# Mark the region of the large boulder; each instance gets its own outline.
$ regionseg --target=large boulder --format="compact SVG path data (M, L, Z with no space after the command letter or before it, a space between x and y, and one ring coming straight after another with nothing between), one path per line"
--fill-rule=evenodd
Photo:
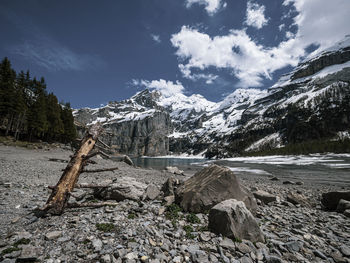
M253 195L245 187L241 186L238 180L234 174L230 169L216 165L211 165L198 172L186 181L176 190L175 197L175 202L179 204L183 209L184 211L188 211L196 213L202 213L207 211L215 205L227 199L235 199L244 202L247 208L254 212L257 207L256 201Z
M245 205L242 201L238 201L234 199L230 199L222 202L216 205L210 210L209 217L209 229L213 232L217 234L221 234L230 238L240 239L240 240L244 239L249 240L253 242L264 242L264 235L260 229L258 224L251 212L247 209Z
M141 199L145 192L147 185L141 182L136 181L134 178L128 177L119 178L107 188L97 189L94 192L94 197L105 200L111 200L122 201L128 199L137 201Z
M332 192L324 193L322 195L321 202L325 209L330 210L336 210L339 202L341 199L345 200L350 201L350 191L336 191Z

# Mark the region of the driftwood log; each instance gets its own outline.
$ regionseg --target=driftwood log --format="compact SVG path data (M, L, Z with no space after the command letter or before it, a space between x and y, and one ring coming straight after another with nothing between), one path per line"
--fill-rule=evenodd
M37 210L36 213L39 216L45 216L46 214L57 215L61 215L65 208L78 207L85 207L92 206L97 207L105 205L111 205L111 203L91 204L80 205L76 204L70 204L68 203L71 193L76 186L79 176L83 172L91 172L112 171L118 169L116 168L102 169L93 171L85 170L84 171L84 167L87 163L88 159L98 154L107 155L100 152L95 152L91 153L95 146L97 142L99 134L102 132L102 126L98 123L91 126L84 137L81 141L80 146L76 151L70 160L61 177L58 182L55 186L51 188L52 192L47 201L45 206Z

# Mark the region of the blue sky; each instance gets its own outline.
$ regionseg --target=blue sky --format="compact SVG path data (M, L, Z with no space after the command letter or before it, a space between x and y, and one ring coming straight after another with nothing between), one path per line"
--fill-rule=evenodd
M61 100L70 101L73 107L96 106L112 101L126 99L145 87L174 92L182 92L187 95L198 93L213 101L218 101L237 88L268 88L284 73L288 71L313 51L325 48L340 40L349 33L350 15L350 0L326 0L262 0L256 1L234 0L139 0L117 1L108 0L94 1L90 0L60 1L30 0L26 1L14 0L1 0L0 5L0 56L9 58L16 70L30 70L32 76L44 76L47 82L49 91L53 91Z

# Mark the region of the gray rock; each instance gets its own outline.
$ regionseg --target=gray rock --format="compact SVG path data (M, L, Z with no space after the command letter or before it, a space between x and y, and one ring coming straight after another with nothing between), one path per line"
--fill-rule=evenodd
M62 234L62 231L54 231L47 233L45 236L45 237L47 240L51 240L59 238Z
M176 194L175 193L175 188L179 185L179 181L176 179L172 177L170 178L168 178L166 182L163 185L161 189L163 191L164 195L164 196L168 196Z
M164 201L165 201L167 206L168 206L174 203L175 201L175 196L173 195L168 196L164 197Z
M308 201L306 197L301 194L296 193L292 192L290 192L287 196L287 201L295 205L299 205L298 204L305 207L311 207L311 205L309 201Z
M245 254L252 252L252 250L248 245L243 243L238 243L240 244L236 245L236 249L242 253Z
M343 212L343 213L346 217L350 218L350 209L348 209Z
M258 191L253 192L254 197L259 200L260 200L266 204L268 204L268 203L276 201L276 196L271 194L267 192L262 190L258 190Z
M240 262L243 263L253 263L253 262L249 257L245 256L241 258L240 257Z
M204 251L200 250L196 250L196 251L191 252L191 258L194 263L204 263L209 262L208 257L208 256Z
M301 242L295 241L289 241L291 242L287 242L285 245L290 252L299 252L303 245Z
M20 255L17 259L18 262L35 261L39 258L38 257L42 255L42 249L41 247L37 247L30 245L24 245L22 248L22 250Z
M257 207L254 196L245 187L241 186L238 180L234 174L230 169L216 165L211 165L198 172L193 176L182 184L176 191L175 198L175 202L179 204L185 211L189 211L197 213L205 212L222 201L229 199L237 199L235 200L243 201L248 209L255 211Z
M146 195L146 199L150 200L154 200L155 199L159 196L160 192L160 191L157 186L153 185L155 184L151 184L147 186L145 194Z
M249 240L253 242L264 242L264 237L255 219L251 213L246 207L242 201L238 201L234 199L230 199L222 202L213 207L210 211L209 216L209 227L214 233L221 234L230 238L236 238Z
M320 258L326 260L327 258L322 252L318 250L314 250L313 253L315 256Z
M121 177L116 180L116 182L112 184L107 188L95 190L94 195L97 198L105 200L111 200L122 201L128 199L137 201L141 199L145 192L147 185L138 181L131 177Z
M124 155L122 159L120 160L123 162L131 166L134 166L134 164L130 157L128 155Z
M266 262L269 263L283 263L282 259L276 256L268 255L270 256L266 256Z
M92 245L95 251L101 251L103 244L101 240L99 239L93 239L92 241Z
M344 256L350 257L350 248L347 246L343 244L343 245L340 246L340 250Z
M342 213L346 210L350 209L350 201L344 200L345 199L340 199L338 203L336 211L340 213Z
M177 175L183 175L184 173L185 172L181 170L177 167L172 166L168 166L164 169L170 173Z
M287 180L282 182L284 183L282 184L287 185L294 185L295 183L295 182Z
M332 210L333 211L337 209L338 204L341 199L345 200L350 201L350 191L342 191L344 192L338 191L333 191L335 192L331 192L323 193L322 195L321 202L324 208L328 210Z

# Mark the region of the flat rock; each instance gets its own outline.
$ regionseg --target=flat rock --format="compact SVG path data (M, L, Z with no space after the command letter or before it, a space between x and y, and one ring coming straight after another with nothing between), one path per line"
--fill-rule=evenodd
M259 200L260 200L264 203L267 204L271 202L273 202L277 200L276 196L271 194L267 192L262 190L258 190L258 191L253 192L254 197Z
M153 185L155 184L151 184L147 186L145 194L146 195L146 199L150 200L154 200L155 199L159 196L160 192L160 191L157 186Z
M61 237L62 233L62 231L51 231L53 232L48 232L45 236L46 239L49 240L57 239L57 238Z
M295 205L299 205L298 204L305 207L311 207L311 205L309 201L308 201L306 197L301 194L296 193L294 192L290 192L287 196L287 201Z
M147 185L143 183L138 181L134 178L128 177L122 177L117 179L115 183L111 184L108 188L100 189L94 191L94 197L105 200L111 200L122 201L128 199L138 201L141 199L145 192Z

